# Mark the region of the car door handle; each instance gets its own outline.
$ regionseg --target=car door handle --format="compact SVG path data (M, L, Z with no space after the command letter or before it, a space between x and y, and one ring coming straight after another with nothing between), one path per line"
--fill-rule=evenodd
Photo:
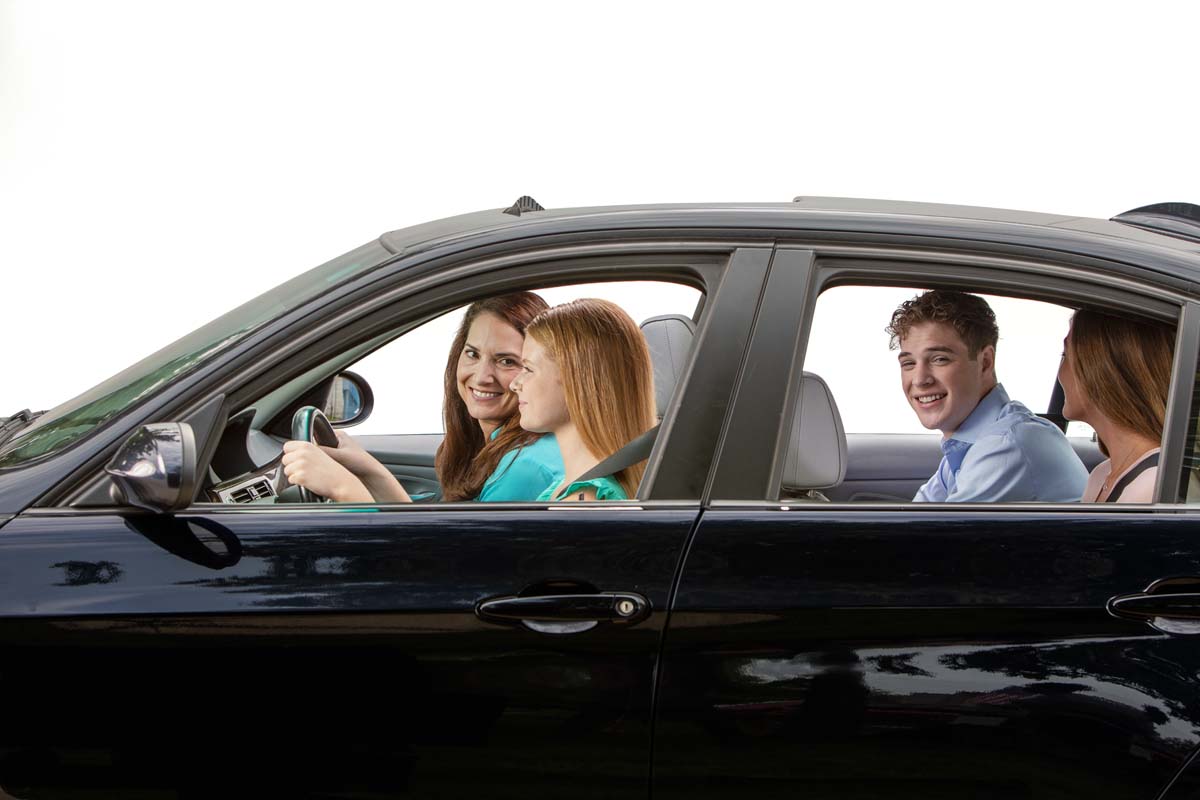
M639 594L627 592L604 592L587 594L563 594L503 597L482 601L477 605L476 614L481 620L500 623L592 623L589 628L600 622L627 625L634 624L645 618L651 609L649 601ZM540 626L530 626L540 630Z
M1163 632L1181 634L1200 634L1200 577L1177 577L1157 580L1152 583L1142 592L1115 596L1109 600L1106 607L1109 613L1115 617L1146 622L1152 627Z
M1167 617L1185 619L1200 619L1200 594L1173 594L1151 595L1137 593L1112 598L1109 602L1109 608L1116 616L1133 619L1150 619L1156 617Z

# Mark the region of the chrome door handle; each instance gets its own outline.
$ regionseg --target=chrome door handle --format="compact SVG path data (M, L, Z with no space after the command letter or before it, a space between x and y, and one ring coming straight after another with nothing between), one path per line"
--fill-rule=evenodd
M501 597L482 601L476 606L476 614L483 621L505 624L524 623L527 627L544 632L576 632L589 629L602 622L623 625L636 624L648 616L651 609L650 601L638 594L627 592L604 592L587 594L563 594ZM566 624L571 630L553 628L557 624Z
M1200 634L1200 577L1177 577L1155 580L1143 592L1114 596L1106 604L1107 611L1114 617L1142 621L1163 632L1178 634Z

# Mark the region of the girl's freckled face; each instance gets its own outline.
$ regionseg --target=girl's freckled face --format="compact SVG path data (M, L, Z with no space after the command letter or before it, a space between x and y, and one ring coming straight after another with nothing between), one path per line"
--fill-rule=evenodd
M542 346L532 337L526 337L522 354L523 368L510 387L518 399L521 425L526 430L538 432L553 432L570 421L559 368Z

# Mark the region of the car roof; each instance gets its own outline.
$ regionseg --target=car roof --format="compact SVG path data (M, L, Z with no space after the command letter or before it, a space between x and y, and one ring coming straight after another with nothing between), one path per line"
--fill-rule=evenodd
M464 214L389 232L380 237L380 243L394 254L407 255L444 246L468 246L527 237L593 231L691 232L698 235L718 231L749 236L776 237L807 232L877 234L904 237L914 236L1000 242L1100 257L1189 281L1200 281L1200 243L1109 220L1015 210L907 201L825 197L799 197L789 203L707 203L636 205L550 209L513 213L515 209L495 209Z

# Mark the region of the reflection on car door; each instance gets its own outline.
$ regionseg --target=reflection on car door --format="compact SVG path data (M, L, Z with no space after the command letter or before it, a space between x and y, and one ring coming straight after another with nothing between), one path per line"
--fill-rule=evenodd
M0 612L25 616L0 621L0 700L6 720L0 739L0 786L15 794L102 787L117 795L155 796L154 791L308 793L545 796L641 797L645 794L652 680L671 579L698 511L600 508L539 511L440 509L433 507L359 513L335 509L199 510L179 517L39 514L13 520L4 528L0 566ZM481 598L530 593L631 591L647 598L655 612L637 626L602 625L584 633L553 633L482 622L474 611Z
M758 795L801 792L816 797L1044 796L1156 797L1200 743L1196 646L1191 637L1167 635L1106 614L1105 602L1114 595L1140 591L1157 577L1200 573L1193 515L995 510L757 510L706 511L687 560L667 635L656 745L655 796L688 797L698 785L695 764Z

